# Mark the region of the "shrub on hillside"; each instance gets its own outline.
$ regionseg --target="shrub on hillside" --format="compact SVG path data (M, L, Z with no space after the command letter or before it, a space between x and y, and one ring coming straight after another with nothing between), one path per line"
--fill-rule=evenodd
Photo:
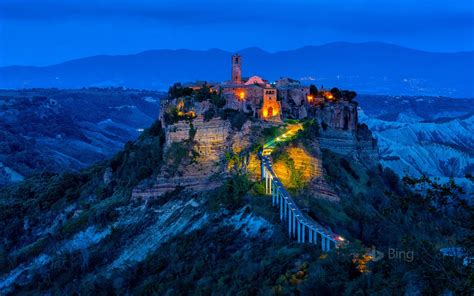
M192 88L184 87L180 84L182 83L175 83L174 85L169 88L168 94L169 98L176 98L188 96L192 95L193 91L193 89Z
M141 181L149 177L154 173L158 172L163 163L163 147L165 139L164 132L162 129L161 124L156 123L136 142L127 142L123 150L119 152L108 162L113 172L114 178L118 185L122 187L131 188L135 186Z
M215 211L222 207L232 210L238 209L242 206L244 201L244 197L251 188L251 183L249 180L247 175L238 174L233 176L221 186L210 193L209 202L209 206L211 210Z

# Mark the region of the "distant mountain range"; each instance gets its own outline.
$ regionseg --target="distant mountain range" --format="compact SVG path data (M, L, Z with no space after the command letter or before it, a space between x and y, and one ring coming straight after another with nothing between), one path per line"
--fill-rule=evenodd
M474 51L454 53L433 53L405 48L394 45L374 42L364 43L351 43L340 42L317 46L309 46L293 50L270 53L258 48L249 48L239 51L243 58L243 76L260 75L272 81L284 76L300 79L305 83L313 83L327 87L335 86L353 89L360 93L430 95L440 95L454 97L474 97ZM228 80L230 73L230 60L231 52L217 49L203 50L152 50L130 55L102 55L73 60L45 67L11 66L0 68L0 88L23 88L42 87L75 88L95 86L121 86L133 88L164 90L177 81L185 82L197 80L218 81Z

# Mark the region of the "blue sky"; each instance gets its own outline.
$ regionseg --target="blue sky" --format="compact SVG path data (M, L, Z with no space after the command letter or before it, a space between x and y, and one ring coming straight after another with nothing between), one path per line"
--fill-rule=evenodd
M120 1L100 0L0 0L0 65L48 65L71 59L100 54L125 54L160 48L174 49L181 48L198 49L219 48L233 51L252 46L257 46L269 51L292 49L308 45L316 45L337 41L361 42L370 41L380 41L428 51L447 52L474 50L474 0L443 1L439 0L325 0L280 0L202 1L180 0L169 1L149 0Z

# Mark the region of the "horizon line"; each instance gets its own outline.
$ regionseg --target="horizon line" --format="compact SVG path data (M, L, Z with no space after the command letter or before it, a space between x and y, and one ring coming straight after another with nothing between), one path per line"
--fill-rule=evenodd
M202 49L180 48L156 48L126 53L115 54L111 53L101 53L69 59L54 63L41 65L14 64L6 65L0 65L0 68L17 67L26 67L39 68L52 66L83 59L105 56L112 57L137 55L142 54L147 52L158 51L191 51L206 52L215 50L222 51L229 53L237 53L251 49L256 49L264 52L268 54L276 54L284 52L301 50L302 49L314 47L322 47L330 45L341 44L361 45L368 44L373 44L386 45L420 52L436 54L455 54L470 53L474 52L474 49L469 50L449 51L432 51L414 48L393 43L381 41L363 41L359 42L343 41L332 41L334 42L329 42L317 44L300 46L299 47L279 50L271 51L265 49L259 46L250 46L236 50L232 50L212 47L213 48Z

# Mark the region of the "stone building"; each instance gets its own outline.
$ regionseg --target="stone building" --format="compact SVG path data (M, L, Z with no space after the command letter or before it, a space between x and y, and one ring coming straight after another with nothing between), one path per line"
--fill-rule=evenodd
M231 57L232 65L231 80L220 85L220 90L221 94L226 100L226 108L247 112L252 112L254 116L265 120L274 121L281 121L281 105L278 99L276 87L268 82L268 81L258 76L252 76L249 78L242 78L242 59L240 55L236 54Z
M309 87L303 85L297 80L289 78L280 78L275 84L278 91L278 99L281 103L282 109L282 113L287 115L291 118L303 118L307 116L304 106L310 104L312 99L309 95Z
M242 63L241 56L237 54L236 54L232 56L232 73L231 80L233 84L241 84L242 82L242 66L241 68Z

